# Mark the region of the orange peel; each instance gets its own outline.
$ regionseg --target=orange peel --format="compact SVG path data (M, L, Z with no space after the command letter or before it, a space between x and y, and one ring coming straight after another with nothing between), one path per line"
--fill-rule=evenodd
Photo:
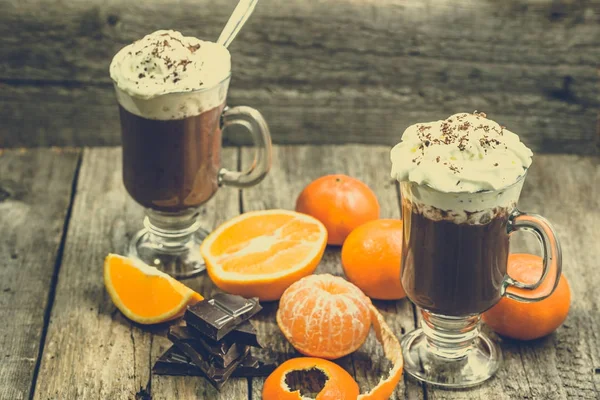
M308 398L299 390L293 390L287 382L287 378L292 372L297 371L307 373L311 371L321 371L324 375L325 381L316 396L316 400L356 400L359 393L359 388L357 383L348 372L333 362L321 358L303 357L288 360L279 366L265 381L263 387L262 400L304 400Z
M387 378L381 378L378 384L366 394L362 394L357 397L357 400L382 400L387 399L392 395L402 376L404 363L400 343L387 324L379 311L375 307L371 305L371 309L372 325L377 339L381 344L383 348L385 357L393 364L391 369Z

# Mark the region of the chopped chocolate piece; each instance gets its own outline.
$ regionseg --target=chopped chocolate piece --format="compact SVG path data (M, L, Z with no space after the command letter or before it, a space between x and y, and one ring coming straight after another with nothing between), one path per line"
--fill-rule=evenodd
M245 345L259 348L263 347L258 339L256 330L249 319L239 325L232 331L224 336L220 341L230 341ZM214 345L219 342L204 336L204 341ZM191 325L187 326L194 331L197 330Z
M183 343L187 346L191 347L199 356L204 361L212 363L221 368L225 368L245 353L247 347L242 344L235 342L230 339L224 339L219 342L207 342L203 336L199 335L195 335L193 329L183 326L173 326L169 329L168 338L175 344ZM194 362L196 362L195 358L191 357Z
M219 389L221 388L223 384L227 381L233 372L242 362L249 353L250 348L245 346L245 350L240 357L232 362L227 367L222 368L211 362L203 359L199 353L194 350L194 348L184 341L175 341L174 345L191 360L191 362L199 368L212 385Z
M193 376L203 376L202 370L191 362L191 360L174 345L158 358L153 367L153 372L158 375L170 375Z
M187 323L204 335L214 340L220 340L239 325L250 318L262 309L257 298L246 299L240 296L219 293L209 300L204 300L194 305L187 308L184 317Z
M248 354L244 360L232 374L233 377L267 377L275 370L277 366L273 363L268 363L257 359L250 354Z
M200 368L193 364L191 360L174 345L161 355L154 365L153 372L158 375L202 376L205 376ZM233 372L230 377L265 377L271 374L276 367L275 363L267 363L257 359L250 354L248 354Z

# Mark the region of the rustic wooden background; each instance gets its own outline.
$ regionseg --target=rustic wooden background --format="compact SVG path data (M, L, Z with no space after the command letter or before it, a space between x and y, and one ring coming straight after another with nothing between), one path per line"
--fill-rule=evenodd
M600 62L600 0L261 0L250 22L231 46L234 73L229 103L252 105L267 116L275 143L395 143L406 126L414 122L442 118L454 112L481 110L518 133L535 151L595 154L599 140L598 111L600 104L598 69ZM112 56L120 47L156 29L171 28L214 41L237 0L148 0L144 1L126 0L0 0L0 147L119 145L118 114L107 69ZM228 144L245 144L249 138L236 132L227 136Z

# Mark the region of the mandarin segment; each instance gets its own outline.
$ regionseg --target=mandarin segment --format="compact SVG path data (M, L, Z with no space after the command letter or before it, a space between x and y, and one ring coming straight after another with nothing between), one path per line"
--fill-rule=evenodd
M203 299L201 295L164 273L139 261L110 253L105 259L104 268L104 278L105 286L114 304L127 318L142 324L151 324L164 322L178 317L182 315L187 305L195 304Z
M207 273L216 286L227 292L247 297L257 297L262 301L277 300L288 287L299 279L312 273L320 261L326 246L327 232L322 223L310 216L287 210L251 211L231 219L220 226L203 241L200 250L206 263Z
M370 301L358 288L342 278L326 274L305 277L292 285L286 290L281 298L279 308L276 316L278 325L286 338L298 351L306 355L330 359L334 359L347 355L359 348L365 341L369 331L371 322Z

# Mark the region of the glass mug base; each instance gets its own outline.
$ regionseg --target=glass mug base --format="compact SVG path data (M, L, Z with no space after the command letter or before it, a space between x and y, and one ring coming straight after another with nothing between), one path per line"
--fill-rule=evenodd
M498 346L485 335L480 333L475 339L472 346L465 355L457 359L450 359L436 355L431 349L423 329L417 329L404 336L401 343L403 351L405 372L419 381L440 387L457 389L477 386L490 378L497 372L502 360L501 352Z
M480 331L480 315L473 315L461 317L453 317L432 313L426 310L421 310L422 315L421 328L408 333L402 340L402 346L406 372L417 380L441 387L458 389L476 386L484 382L496 373L502 361L502 355L499 346L492 341Z
M140 259L148 265L153 266L177 279L184 279L196 276L205 270L205 262L200 253L200 245L209 233L200 228L197 210L187 210L175 213L158 212L147 208L144 223L145 228L136 233L129 244L128 253L129 257Z
M187 279L200 275L205 269L205 263L199 251L200 245L209 232L200 229L189 237L189 238L181 247L176 250L163 247L161 244L151 239L151 233L146 229L141 229L132 239L128 251L128 257L137 258L177 279Z

